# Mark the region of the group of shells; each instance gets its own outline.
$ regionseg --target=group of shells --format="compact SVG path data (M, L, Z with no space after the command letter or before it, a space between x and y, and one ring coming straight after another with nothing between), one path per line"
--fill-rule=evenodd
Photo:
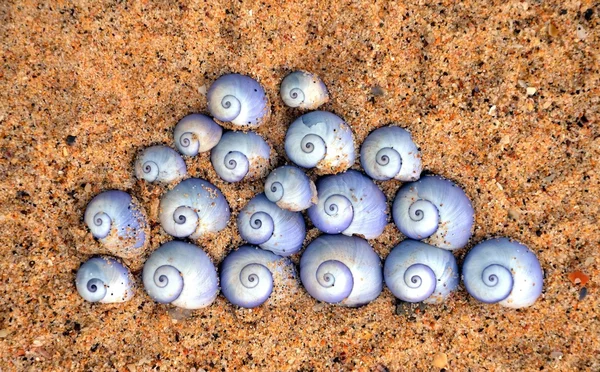
M150 254L143 267L142 281L147 294L156 301L188 309L197 309L210 305L220 292L234 305L251 309L265 303L272 294L274 286L291 285L298 281L297 268L288 257L301 251L306 237L304 210L311 223L323 233L311 242L302 253L299 262L299 279L308 293L319 301L348 306L363 306L378 297L385 283L395 297L408 302L442 303L458 287L461 277L468 293L479 301L517 308L531 306L542 292L543 273L536 255L524 245L506 238L491 239L475 245L465 257L461 276L453 251L464 247L470 239L474 222L474 210L465 192L453 182L436 175L421 176L422 166L420 153L407 130L393 125L379 128L370 133L360 148L360 163L365 173L348 169L354 164L356 156L352 128L332 112L312 111L301 115L289 126L285 139L285 152L291 163L269 171L270 145L252 130L267 120L269 104L264 90L256 80L241 74L228 74L216 79L207 92L208 110L214 118L199 114L188 115L179 121L173 131L176 150L165 146L150 146L139 154L135 162L135 176L146 181L171 186L162 196L157 217L164 231L176 238L192 241L225 229L231 214L228 202L217 187L206 180L188 177L183 157L209 151L212 165L220 178L230 183L265 178L264 192L254 196L237 215L237 226L240 236L248 243L232 251L221 263L219 273L210 258L201 247L185 241L173 240L162 245ZM112 256L95 256L82 264L76 275L76 289L85 300L104 303L128 301L135 293L135 279L119 258L139 257L145 253L149 236L145 210L135 198L123 191L111 190L96 195L87 206L84 219L92 234ZM280 91L284 104L304 110L315 110L329 99L327 88L320 78L308 72L296 71L283 78ZM373 180L402 180L391 209L394 223L407 238L391 250L384 263L366 239L375 239L382 233L388 221L386 197ZM314 183L302 169L314 168L321 177ZM224 131L221 125L238 130Z

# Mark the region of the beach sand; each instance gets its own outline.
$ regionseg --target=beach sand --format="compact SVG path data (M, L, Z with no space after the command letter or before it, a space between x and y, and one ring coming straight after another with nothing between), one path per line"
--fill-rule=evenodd
M25 370L208 370L290 370L435 371L600 370L599 272L600 266L600 216L599 41L600 7L591 0L575 1L415 2L353 1L337 2L207 1L188 3L137 1L80 2L23 0L0 3L0 371ZM532 307L519 310L478 303L461 287L444 305L428 305L406 315L387 288L374 303L355 309L319 304L301 288L284 301L250 310L235 308L221 296L208 308L188 312L152 302L140 285L141 260L128 262L139 284L136 296L128 303L108 305L87 303L75 292L74 277L79 265L102 248L83 224L83 211L93 196L107 189L122 189L136 196L149 215L152 241L145 256L171 238L161 228L157 218L158 200L166 188L135 180L132 163L138 151L154 143L173 146L172 131L178 120L192 112L207 113L206 90L222 73L237 72L255 77L267 91L273 113L258 130L277 152L276 165L286 164L283 142L287 126L302 112L283 106L278 87L284 76L298 68L318 74L330 90L330 101L321 108L337 113L351 125L358 146L372 129L391 123L407 128L420 148L426 172L443 175L462 186L472 201L477 217L469 246L454 253L460 263L469 248L488 237L507 236L528 245L538 256L545 273L544 293ZM237 213L263 186L261 181L228 184L218 179L206 154L185 159L191 176L205 178L222 190L233 211L228 228L219 237L198 242L218 265L229 251L242 244L234 223ZM371 242L382 259L404 238L390 221L383 235ZM567 277L578 269L590 277L585 290ZM391 202L401 182L377 182ZM306 244L319 234L310 224Z

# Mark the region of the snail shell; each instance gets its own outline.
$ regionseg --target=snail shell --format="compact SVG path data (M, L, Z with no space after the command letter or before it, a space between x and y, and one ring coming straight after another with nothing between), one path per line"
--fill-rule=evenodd
M225 228L230 218L230 210L227 201L218 188L206 180L195 178L190 178L181 182L161 198L159 209L159 219L164 230L170 235L181 238L186 237L196 239L208 233L215 233Z
M387 205L385 195L369 178L354 170L350 170L345 173L323 177L317 181L318 203L308 209L308 216L316 227L323 232L331 234L341 233L345 235L361 235L368 239L376 238L382 233L387 223Z
M222 128L212 119L206 115L198 114L190 114L181 119L174 128L174 139L175 145L180 153L190 156L195 156L199 153L206 152L212 149L220 141L222 134Z
M306 110L313 110L317 108L328 101L329 97L327 89L325 85L317 75L304 71L295 71L286 76L281 83L280 92L281 97L285 104L290 107L295 107Z
M207 93L208 109L213 117L223 122L229 122L238 127L258 127L266 118L269 111L267 97L264 90L257 81L248 76L237 74L228 74L220 77L211 85Z
M101 193L94 197L87 206L83 219L94 237L98 239L112 255L124 258L132 258L142 254L147 243L146 238L149 231L143 209L128 193L118 190L110 190Z
M415 240L404 240L393 249L385 260L384 269L384 280L391 292L399 299L408 302L442 303L458 285L459 279L458 267L455 258L450 251L437 248Z
M415 182L405 184L399 189L392 206L393 219L400 231L409 238L417 240L427 239L426 243L442 248L452 250L464 247L471 236L471 231L474 221L474 212L469 199L462 189L450 181L438 176L426 176Z
M186 164L179 154L174 150L165 146L152 146L145 149L140 153L135 162L135 174L138 179L143 179L149 182L162 182L167 183L182 179L187 173Z
M134 281L128 269L115 259L108 257L93 257L81 265L76 275L76 288L81 297L90 302L111 303L118 303L130 300L134 294Z
M290 160L299 166L306 168L316 168L322 173L338 173L346 170L354 164L355 158L354 140L351 128L340 118L332 113L324 111L314 111L302 115L291 124L286 134L285 143L285 151Z
M285 296L287 291L295 290L296 276L294 268L290 260L253 246L245 245L229 254L222 263L220 274L221 289L224 296L233 304L241 307L250 308L258 307L269 299L274 291L274 284L280 288L278 293L278 288L275 289L275 295Z
M268 173L271 148L262 137L253 132L227 132L223 134L220 142L211 150L211 162L219 177L228 182L237 182L243 180L253 180L264 177Z
M531 306L541 294L543 285L543 271L535 254L524 245L506 238L488 240L478 244L470 250L465 258L462 269L463 273L463 279L466 289L475 299L487 303L498 303L503 306L514 308L519 308Z
M292 211L302 211L317 203L317 191L314 183L303 171L296 167L292 166L282 166L272 171L267 178L265 184L265 194L270 201L276 203L280 208Z
M372 178L378 180L388 180L394 178L401 181L414 181L419 179L422 169L421 156L417 147L412 140L410 133L400 127L394 126L388 126L377 129L367 136L361 147L360 158L362 166L367 174Z
M304 220L299 212L293 212L279 208L276 204L269 201L263 193L261 193L252 198L248 203L240 212L237 219L238 229L242 238L252 244L258 245L262 248L273 252L282 256L288 256L295 253L301 249L306 233Z
M300 275L302 283L309 294L320 301L353 307L365 304L377 298L382 291L383 279L380 258L366 240L356 237L350 237L342 235L321 235L309 244L302 256L300 262Z
M218 279L216 269L208 255L199 247L188 243L177 241L171 241L164 244L152 253L144 265L142 277L145 289L151 298L160 303L170 303L178 307L188 309L196 309L208 306L214 301L218 293Z

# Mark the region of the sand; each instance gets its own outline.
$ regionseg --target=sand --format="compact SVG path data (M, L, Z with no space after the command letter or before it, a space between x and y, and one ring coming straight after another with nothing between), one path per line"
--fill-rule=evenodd
M600 334L598 282L600 264L599 199L599 6L590 0L570 1L426 2L399 4L383 2L199 2L195 3L26 1L3 1L0 7L0 202L0 370L224 370L352 370L375 371L428 370L600 370ZM356 309L319 304L302 290L286 303L249 310L236 309L220 296L210 308L187 312L154 303L140 287L136 296L126 304L104 305L87 303L78 296L74 283L76 268L101 247L90 235L82 220L86 204L100 191L116 188L135 194L150 216L151 242L147 254L171 238L162 231L156 217L158 201L165 189L135 180L132 163L138 150L153 144L173 145L172 130L178 120L191 112L206 113L206 90L218 76L230 72L246 73L259 80L269 95L272 115L258 130L277 152L276 165L286 163L283 141L287 125L302 112L284 107L277 91L283 76L297 68L317 73L328 87L332 98L323 108L339 115L351 125L358 144L375 128L394 122L410 130L421 150L425 171L445 176L462 186L472 201L476 215L474 234L468 246L455 253L460 263L470 247L489 237L506 236L519 240L537 253L545 273L544 292L531 308L516 310L475 302L462 287L443 305L422 307L408 315L387 289L372 304ZM219 237L200 242L216 263L242 242L235 228L235 215L262 186L261 181L228 184L220 180L210 165L208 154L185 159L191 175L208 179L223 191L233 212L229 226ZM403 237L391 222L382 236L371 242L382 259ZM580 287L567 277L577 269L591 277L582 300ZM378 182L391 203L399 181ZM139 282L141 262L128 262ZM310 225L307 243L319 233Z

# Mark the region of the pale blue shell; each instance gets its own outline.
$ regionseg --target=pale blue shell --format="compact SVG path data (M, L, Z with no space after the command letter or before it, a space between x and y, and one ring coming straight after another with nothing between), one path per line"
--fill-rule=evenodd
M351 128L340 118L332 113L324 111L314 111L301 116L292 123L288 129L285 140L285 151L291 161L304 168L316 168L322 173L338 173L346 170L354 164L355 158L354 140Z
M540 264L535 254L524 245L506 238L488 240L478 244L470 250L465 258L462 269L463 273L463 279L466 289L475 299L487 303L498 303L503 306L514 308L519 308L531 306L541 294L543 285L543 272Z
M128 269L115 259L108 257L92 257L79 267L76 277L76 287L79 294L87 301L105 303L118 303L127 301L132 298L135 292L134 287L134 281Z
M313 110L317 108L328 101L329 95L326 86L317 75L304 71L295 71L286 76L281 83L280 92L281 97L285 104L290 107L299 108L305 110Z
M414 181L419 179L422 169L421 155L417 147L412 140L410 133L400 127L394 126L386 126L375 130L367 136L361 147L360 158L361 164L366 173L372 178L378 180L388 180L393 178L402 181Z
M207 93L208 109L213 117L224 122L229 122L239 127L258 127L266 118L269 111L268 100L264 90L257 81L248 76L237 74L228 74L220 77L211 85Z
M437 248L415 240L404 240L391 251L385 261L384 268L384 280L391 292L399 299L408 302L422 302L435 304L443 302L458 285L459 281L459 275L457 263L453 255L450 251Z
M452 250L464 247L470 238L474 219L474 212L470 200L462 189L450 181L438 176L426 176L415 182L404 184L399 190L393 203L392 210L394 222L402 233L411 239L420 240L426 239L426 243L445 249Z
M384 194L369 178L354 170L350 170L341 174L323 177L317 181L318 203L308 209L308 216L316 227L323 232L331 234L341 233L345 235L361 235L368 239L376 238L382 233L387 223L387 202Z
M160 202L159 218L162 228L170 235L181 238L186 237L197 239L206 234L219 232L225 228L230 218L230 212L229 205L219 189L206 180L195 178L190 178L181 182L171 190L165 193Z
M231 131L223 134L219 143L211 150L211 162L219 177L228 182L237 182L243 180L252 180L264 177L268 173L271 148L262 137L253 132L235 132Z
M366 240L356 237L350 237L342 235L321 235L310 243L302 255L300 262L300 275L302 283L309 294L316 299L321 301L353 307L366 304L377 298L382 291L383 283L383 278L380 258Z
M295 282L295 272L292 262L288 259L253 246L245 245L229 254L222 263L220 273L222 294L233 304L241 307L250 308L257 307L266 302L274 291L274 283L279 287L286 287L289 281ZM280 295L286 295L285 289Z
M314 183L303 171L296 167L292 166L282 166L272 171L267 178L265 182L265 194L270 201L276 203L280 208L292 211L301 211L309 208L317 202L317 191Z
M145 149L140 153L135 162L135 174L138 179L143 179L149 182L161 182L168 183L182 179L187 174L187 170L185 162L177 152L169 147L165 146L152 146Z
M84 216L84 220L94 237L98 239L111 254L119 257L128 258L135 257L143 253L146 245L146 236L148 228L145 215L142 208L132 198L128 193L118 190L109 190L99 194L92 199L87 206Z
M279 208L276 204L269 201L263 193L257 195L252 199L248 203L240 212L237 219L237 224L240 236L251 244L258 245L262 248L273 252L282 256L288 256L297 252L301 249L306 233L304 220L299 212L293 212Z
M198 246L178 241L172 241L164 244L152 253L144 265L142 277L145 289L150 297L154 300L161 303L170 303L178 307L188 309L196 309L209 306L216 298L218 293L218 279L216 269L208 255Z
M195 156L199 153L206 152L212 149L220 141L222 134L222 128L214 120L207 116L202 114L190 114L181 119L174 128L174 139L175 145L179 152L185 155L191 156Z

